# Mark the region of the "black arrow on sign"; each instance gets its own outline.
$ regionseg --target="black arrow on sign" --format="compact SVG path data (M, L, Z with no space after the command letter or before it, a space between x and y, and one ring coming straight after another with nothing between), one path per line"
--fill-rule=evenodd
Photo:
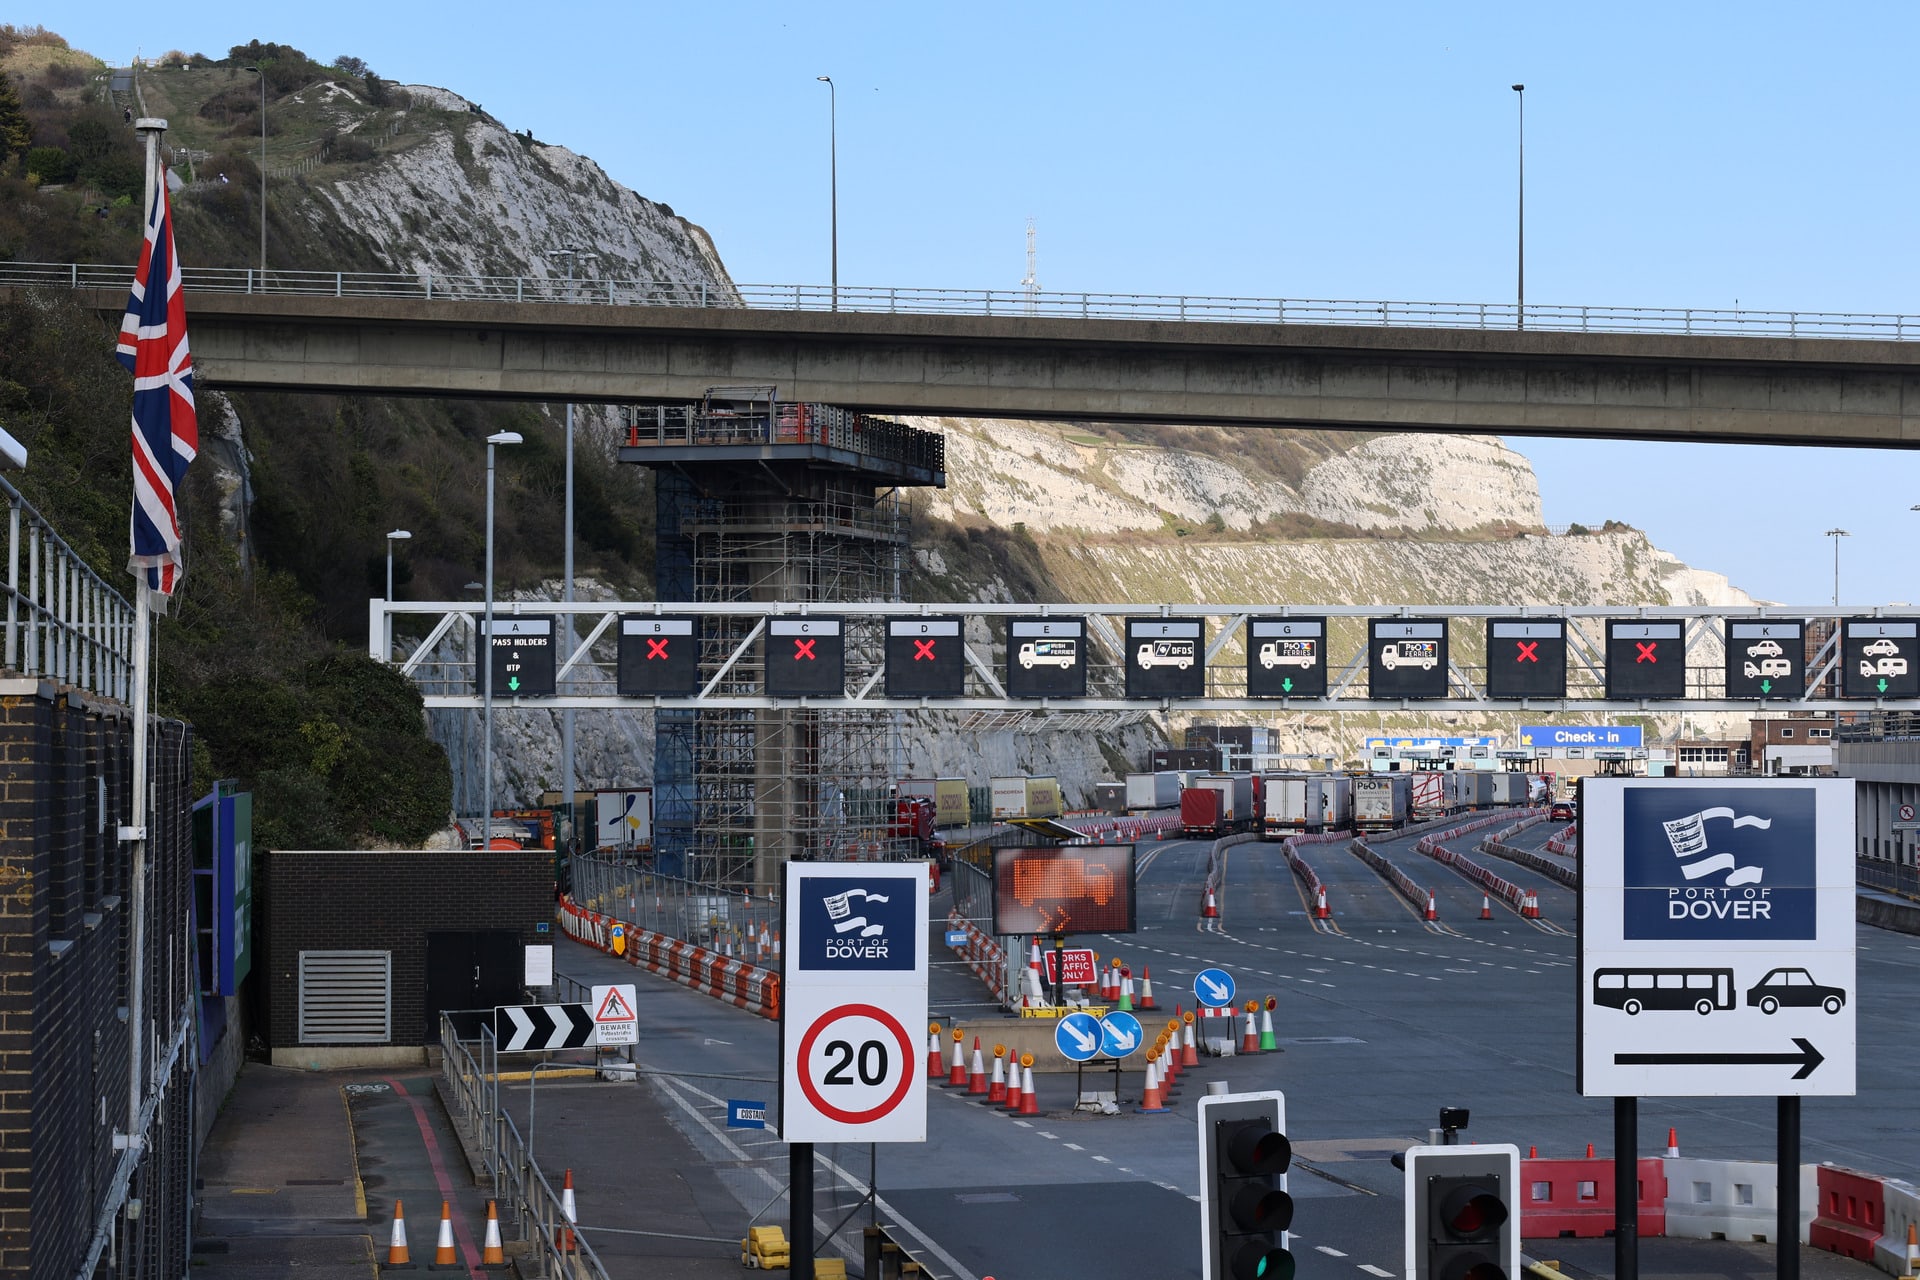
M1658 1053L1616 1054L1614 1060L1617 1065L1783 1065L1800 1064L1792 1079L1805 1079L1824 1061L1824 1057L1807 1039L1795 1037L1793 1042L1798 1048L1798 1052L1762 1053Z

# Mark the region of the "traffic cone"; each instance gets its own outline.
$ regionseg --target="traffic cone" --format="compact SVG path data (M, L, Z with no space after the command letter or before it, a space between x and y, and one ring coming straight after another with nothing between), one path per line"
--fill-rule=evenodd
M780 930L776 929L773 931L772 952L773 956L776 961L780 959L782 952Z
M1183 1026L1182 1033L1181 1062L1182 1067L1196 1067L1198 1063L1193 1014L1189 1012L1182 1015Z
M1904 1274L1910 1277L1920 1273L1920 1238L1916 1238L1916 1225L1909 1221L1907 1230Z
M1179 1051L1181 1021L1177 1018L1172 1018L1167 1021L1165 1037L1167 1044L1167 1054L1166 1061L1169 1079L1177 1079L1181 1069L1180 1056Z
M1151 982L1150 965L1144 967L1140 988L1138 1006L1139 1010L1153 1010L1157 1008L1152 991Z
M993 1071L986 1098L990 1104L1005 1104L1007 1090L1005 1072L1005 1046L996 1044L994 1051Z
M1325 889L1323 885L1318 891L1315 912L1315 919L1330 919L1330 911Z
M443 1200L434 1261L434 1267L457 1265L457 1259L453 1237L450 1208L450 1201Z
M1530 1144L1527 1159L1537 1159L1537 1146Z
M1274 1052L1277 1048L1272 1019L1272 1012L1277 1003L1276 998L1269 996L1266 1001L1261 1016L1259 1042L1259 1049L1263 1052Z
M1242 1054L1256 1054L1259 1050L1259 1039L1255 1019L1253 1002L1249 1002L1245 1012L1245 1018L1241 1049Z
M928 1063L927 1068L930 1082L939 1080L944 1070L940 1042L941 1028L937 1022L929 1025Z
M1133 996L1133 980L1129 969L1123 968L1120 972L1120 981L1121 985L1118 1006L1121 1011L1132 1011L1135 1007Z
M1588 1143L1586 1146L1586 1159L1594 1159L1594 1144Z
M482 1266L504 1266L506 1261L503 1249L496 1202L489 1199L487 1221L483 1245Z
M968 1082L967 1069L964 1061L962 1048L963 1032L957 1028L952 1031L953 1049L953 1057L947 1080L948 1087L965 1087Z
M1479 919L1484 920L1491 920L1492 916L1490 905L1490 897L1483 893L1483 904Z
M411 1267L404 1215L403 1201L396 1199L395 1203L387 1262L388 1267Z
M1205 891L1202 909L1200 914L1202 919L1214 919L1220 917L1212 887L1208 886Z
M562 1253L571 1254L575 1249L575 1239L573 1226L577 1221L572 1169L568 1167L565 1171L563 1184L561 1209L566 1224L556 1231L556 1244Z
M1011 1113L1017 1113L1021 1110L1023 1094L1021 1083L1021 1066L1016 1056L1010 1056L1007 1084L1005 1094L1005 1108Z
M967 1091L969 1095L985 1095L988 1091L988 1085L979 1037L976 1035L974 1039L971 1067L968 1074Z
M1141 1103L1134 1109L1139 1113L1164 1113L1167 1109L1162 1098L1157 1064L1150 1060L1146 1067L1146 1080Z
M1024 1115L1039 1115L1031 1064L1032 1054L1022 1054L1023 1085L1019 1114Z
M1437 907L1433 893L1430 891L1424 918L1428 921L1437 921Z
M1677 1127L1670 1127L1666 1153L1667 1158L1678 1158L1680 1154L1677 1144Z

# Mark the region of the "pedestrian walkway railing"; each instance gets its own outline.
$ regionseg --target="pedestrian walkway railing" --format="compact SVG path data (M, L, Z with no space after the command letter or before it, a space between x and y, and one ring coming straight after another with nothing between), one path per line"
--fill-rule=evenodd
M610 277L603 279L459 274L302 271L185 267L183 273L187 291L680 307L1133 321L1283 324L1785 338L1920 341L1920 315L1728 308L1660 308L1567 304L1256 298L1220 296L797 284L727 284ZM0 285L127 289L133 267L92 264L0 263Z
M660 874L636 858L577 855L571 859L570 897L583 909L612 917L628 925L707 948L724 956L757 964L774 964L773 939L783 924L780 898L741 887L726 887Z
M1920 901L1920 868L1893 862L1882 858L1856 857L1856 880L1859 885L1910 898Z
M12 485L0 479L0 493L7 505L4 665L8 671L30 677L46 677L125 704L130 696L134 618L133 605L90 567Z

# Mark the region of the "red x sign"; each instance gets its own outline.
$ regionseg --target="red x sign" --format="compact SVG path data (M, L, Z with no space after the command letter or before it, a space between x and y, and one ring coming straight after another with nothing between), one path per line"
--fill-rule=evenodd
M645 660L664 659L669 659L667 640L649 638L647 641L648 649Z
M795 650L793 657L794 661L805 660L816 660L816 655L814 651L815 639L804 639L796 638L794 642Z
M1658 659L1655 653L1658 641L1650 641L1648 642L1635 642L1638 653L1635 660L1636 665L1642 663L1657 664Z
M934 640L929 639L923 640L917 639L913 641L915 648L913 660L917 662L922 660L935 661Z
M1518 652L1515 662L1531 662L1538 663L1537 650L1538 641L1516 641Z

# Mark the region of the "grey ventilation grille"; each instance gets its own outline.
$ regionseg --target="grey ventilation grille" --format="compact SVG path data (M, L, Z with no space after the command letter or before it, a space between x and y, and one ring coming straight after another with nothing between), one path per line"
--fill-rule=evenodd
M388 1043L391 1039L391 952L380 951L302 951L299 958L299 1042L303 1044L353 1043Z

